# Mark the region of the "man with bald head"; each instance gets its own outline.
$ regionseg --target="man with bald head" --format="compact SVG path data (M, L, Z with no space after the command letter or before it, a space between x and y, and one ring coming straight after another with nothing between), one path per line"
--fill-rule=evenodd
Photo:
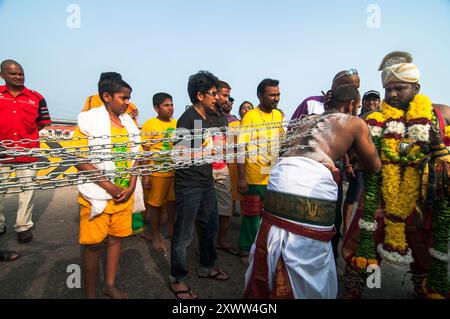
M44 126L49 125L51 121L45 99L37 92L29 89L24 86L25 80L24 72L22 66L17 62L13 60L6 60L1 63L0 70L0 77L5 81L5 85L0 86L0 140L4 142L2 146L17 150L26 149L39 148L39 132ZM24 244L33 241L33 235L31 231L33 224L32 219L33 201L34 191L30 190L25 192L19 193L19 202L16 221L14 228L17 234L17 239L19 243ZM15 174L21 183L30 182L37 172L32 169L32 164L38 160L34 157L24 156L0 156L0 178L8 178L15 168ZM6 232L6 222L4 214L4 202L5 194L0 194L0 235ZM5 141L10 141L10 143L5 144ZM24 166L27 168L17 169Z

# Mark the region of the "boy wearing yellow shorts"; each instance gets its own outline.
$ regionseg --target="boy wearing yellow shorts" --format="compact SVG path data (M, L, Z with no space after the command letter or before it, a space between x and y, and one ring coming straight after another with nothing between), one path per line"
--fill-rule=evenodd
M149 176L143 176L143 183L145 203L151 219L151 233L152 245L155 250L162 252L166 251L160 231L160 226L162 211L162 207L166 204L168 218L166 224L168 236L172 236L175 216L174 170L170 170L165 172L154 172ZM141 133L143 141L148 141L142 145L145 151L153 152L170 151L173 147L173 143L169 140L176 129L177 121L172 118L174 110L173 99L168 93L158 93L153 96L153 105L158 116L149 120L143 125ZM155 153L146 164L151 165L159 165L170 162L170 155Z
M113 172L115 178L111 180L102 173L97 174L96 182L79 185L80 193L78 199L80 206L80 230L79 241L83 248L83 268L85 296L89 299L96 299L96 283L98 276L99 264L105 240L107 245L106 271L103 289L103 293L113 299L124 299L128 297L126 293L119 290L115 284L120 258L122 238L131 235L132 231L131 225L133 208L136 203L134 199L140 197L135 191L138 177L126 174L126 169L132 167L132 160L119 156L140 150L140 137L138 129L131 117L125 113L129 105L129 101L132 89L127 83L120 79L111 79L99 82L99 93L104 105L86 112L82 112L78 118L78 126L74 134L72 145L84 154L87 150L88 158L95 159L103 158L101 162L77 164L76 168L80 171L88 171L103 170L109 173ZM95 151L94 146L103 146L101 150ZM110 135L111 139L100 138ZM134 166L139 165L136 160ZM141 192L143 188L137 187Z

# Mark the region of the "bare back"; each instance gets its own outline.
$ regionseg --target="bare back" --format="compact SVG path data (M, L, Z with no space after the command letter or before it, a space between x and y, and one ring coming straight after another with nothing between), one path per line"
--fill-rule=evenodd
M362 119L343 113L331 113L320 115L312 115L304 118L299 122L297 127L287 133L287 142L283 144L282 149L293 148L286 151L281 151L280 156L285 157L300 156L309 158L322 163L332 165L337 160L341 159L348 151L353 149L360 160L363 170L372 171L378 171L381 165L375 146L372 141L369 130L366 124ZM301 145L305 147L294 147Z

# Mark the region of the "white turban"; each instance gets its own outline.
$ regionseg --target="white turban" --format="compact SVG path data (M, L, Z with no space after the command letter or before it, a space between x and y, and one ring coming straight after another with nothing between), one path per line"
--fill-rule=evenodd
M415 83L419 83L420 79L420 72L417 66L411 63L399 63L401 64L396 64L389 67L383 70L382 75L382 82L384 88L392 82Z

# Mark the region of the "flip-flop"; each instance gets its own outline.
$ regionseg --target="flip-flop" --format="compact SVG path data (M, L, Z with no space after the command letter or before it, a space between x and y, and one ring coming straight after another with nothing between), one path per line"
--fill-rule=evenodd
M185 298L180 298L180 295L184 294L188 294L193 299L197 299L198 297L193 295L192 290L189 286L187 290L175 290L170 284L169 287L171 291L176 297L178 299L182 300Z
M16 260L21 257L20 253L14 251L4 250L0 250L0 262L8 262Z
M216 249L221 250L228 253L232 255L239 256L240 256L240 255L239 251L235 248L231 246L226 247L222 247L216 246Z
M229 274L217 268L213 268L209 275L205 276L197 276L200 278L205 278L214 279L220 281L225 281L229 279ZM219 276L225 276L225 278L219 278ZM214 270L217 273L213 274Z

